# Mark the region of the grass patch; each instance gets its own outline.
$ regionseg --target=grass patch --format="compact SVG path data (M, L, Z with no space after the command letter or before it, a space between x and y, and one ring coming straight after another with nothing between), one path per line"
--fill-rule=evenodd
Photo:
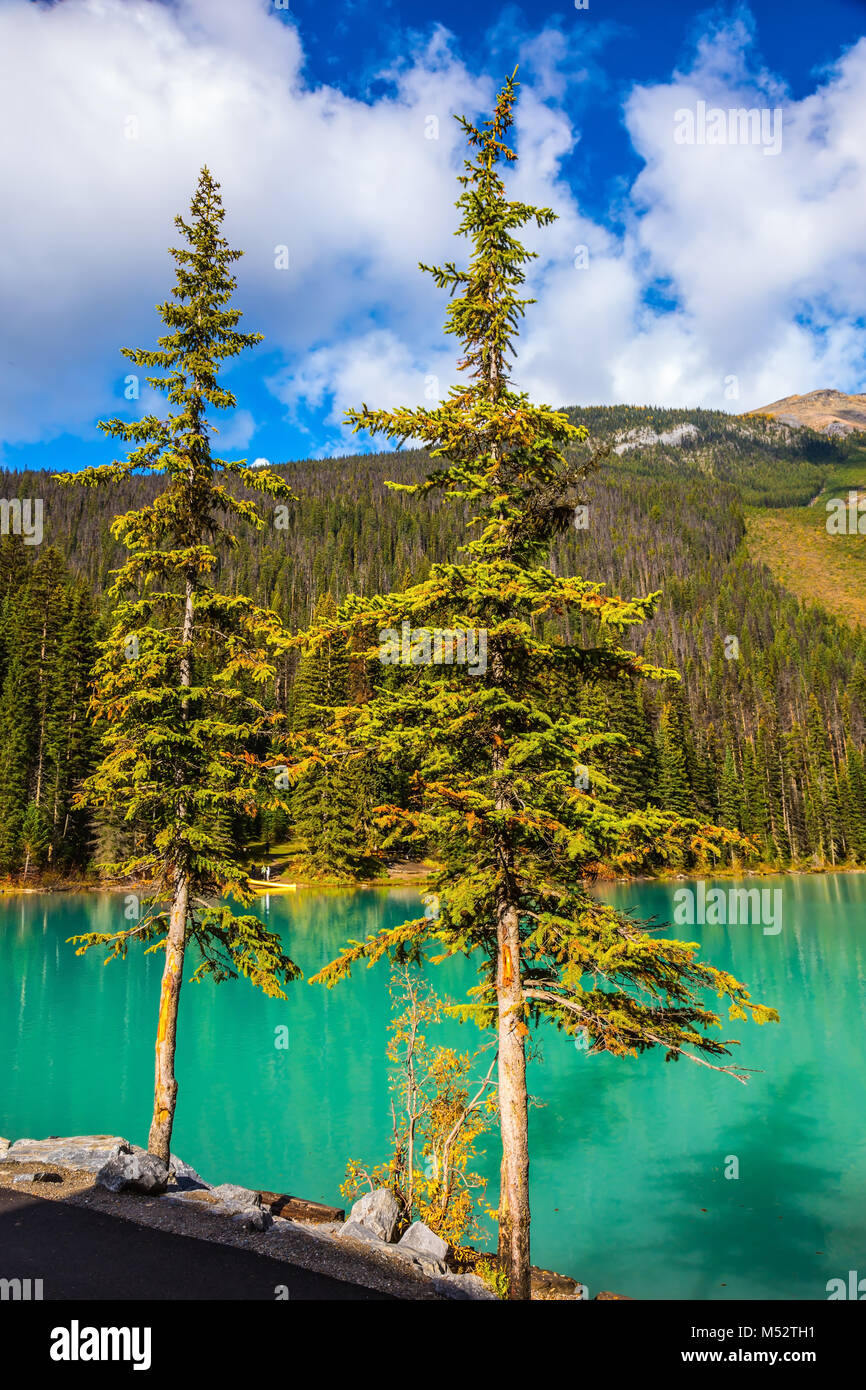
M811 507L788 509L748 509L746 513L747 534L745 543L750 560L765 563L779 582L806 604L817 604L852 627L866 627L866 535L829 535L826 528L827 519L826 500L831 497L846 497L849 487L864 487L866 468L851 467L834 471L817 501Z

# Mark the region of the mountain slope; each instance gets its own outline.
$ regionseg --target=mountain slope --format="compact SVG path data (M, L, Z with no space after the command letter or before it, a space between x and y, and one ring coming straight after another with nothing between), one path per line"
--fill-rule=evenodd
M592 718L627 727L643 758L628 790L629 804L676 804L754 835L770 863L866 862L866 630L842 600L862 568L866 537L841 537L825 563L822 498L866 481L859 436L831 436L764 417L738 417L721 412L620 407L571 408L568 415L589 429L590 440L576 450L586 457L594 444L608 443L612 452L585 481L588 527L567 529L550 557L559 574L581 574L625 596L661 591L658 612L632 640L651 660L682 672L682 686L652 686L636 703L630 693L583 692ZM430 467L423 451L279 464L301 499L288 524L238 536L238 546L221 557L220 584L256 595L294 626L306 624L321 594L377 593L425 578L431 564L460 561L468 513L461 505L387 490L385 480L418 481ZM44 498L46 543L55 544L98 596L122 556L111 538L104 496L88 490L63 489L44 473L2 475L5 496ZM281 657L272 698L278 710L291 708L295 659ZM156 479L130 478L114 504L125 511L152 494ZM33 551L10 538L0 543L12 567L33 564ZM0 641L0 682L7 673L7 650ZM5 692L10 702L20 692L10 675Z
M792 395L752 412L748 412L745 418L765 416L773 417L782 423L794 426L806 426L821 433L845 435L855 431L866 431L866 394L848 394L832 389L820 389L803 395Z

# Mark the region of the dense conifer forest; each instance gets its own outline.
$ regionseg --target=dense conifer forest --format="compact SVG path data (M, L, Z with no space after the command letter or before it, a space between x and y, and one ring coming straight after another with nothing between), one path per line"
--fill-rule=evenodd
M587 484L584 513L552 555L556 572L597 580L626 597L662 590L658 611L637 636L639 648L653 663L680 671L682 685L623 686L612 695L587 686L551 691L551 697L624 731L642 758L606 753L606 767L625 807L659 806L741 831L755 843L755 863L819 867L866 863L866 634L818 606L804 606L745 554L745 508L807 507L835 477L851 481L866 454L860 437L830 438L761 418L623 406L572 409L569 416L591 432L579 451L610 442L611 452ZM95 757L88 711L88 680L95 642L107 617L105 590L121 556L103 494L62 487L47 473L4 474L4 496L43 499L45 540L38 548L11 534L0 541L0 871L17 878L82 871L114 850L118 831L74 807L73 795ZM388 490L384 481L416 482L429 466L421 450L277 464L301 501L295 508L275 507L271 529L239 540L222 555L222 583L274 608L293 630L351 592L369 595L425 579L432 563L454 560L465 537L465 515L457 508ZM380 800L410 796L409 779L394 787L375 769L355 770L345 787L313 779L292 792L292 818L249 825L251 838L297 836L306 873L369 876L377 847L372 809ZM341 652L317 664L288 652L269 697L288 727L309 727L318 707L364 699L374 675ZM158 480L133 476L114 491L113 509L141 506Z

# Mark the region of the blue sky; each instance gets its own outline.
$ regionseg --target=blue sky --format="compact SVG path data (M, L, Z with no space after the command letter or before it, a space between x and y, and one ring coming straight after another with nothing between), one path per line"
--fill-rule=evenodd
M431 0L276 4L263 0L0 0L4 140L0 168L11 225L0 249L4 371L0 388L0 456L6 467L75 468L113 456L95 425L98 418L162 408L145 388L136 402L123 396L129 369L119 346L151 346L160 327L153 308L171 284L172 216L187 203L198 168L206 160L222 183L231 242L243 249L237 303L267 341L230 373L239 408L219 441L228 455L279 460L355 450L341 418L347 405L416 403L444 393L454 378L454 350L441 333L445 302L415 264L456 255L453 202L462 151L452 111L483 114L501 77L521 63L514 195L554 206L561 220L536 238L531 288L539 300L521 336L516 378L537 399L556 404L635 402L745 410L821 386L863 390L866 304L866 3L838 0L713 6L614 0L516 6ZM701 108L765 111L767 137L693 144L676 136L677 121ZM289 248L288 270L274 265L280 245ZM778 148L767 148L772 119L779 122Z

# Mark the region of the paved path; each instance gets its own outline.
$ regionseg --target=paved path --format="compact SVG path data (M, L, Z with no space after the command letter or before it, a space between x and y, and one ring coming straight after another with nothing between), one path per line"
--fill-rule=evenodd
M393 1301L389 1296L249 1251L152 1228L69 1204L0 1188L0 1278L42 1279L44 1300L275 1300L275 1286L286 1285L292 1300Z

